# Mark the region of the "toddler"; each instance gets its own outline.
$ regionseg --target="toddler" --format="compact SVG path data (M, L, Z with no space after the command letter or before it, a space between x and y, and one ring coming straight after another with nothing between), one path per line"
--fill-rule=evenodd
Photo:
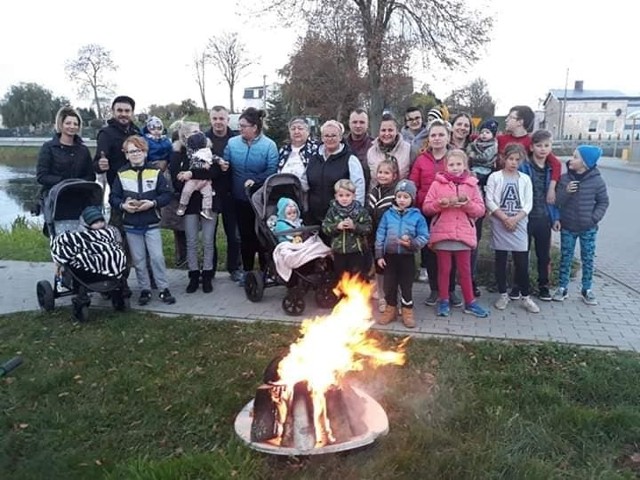
M469 144L468 148L469 168L479 181L480 186L483 191L489 176L495 169L498 152L498 144L496 138L498 127L498 123L493 119L488 119L481 124L479 130L479 135L476 140Z
M147 161L162 171L166 169L172 150L172 143L169 137L164 134L164 125L160 118L152 115L146 122L144 130L144 137L149 147Z

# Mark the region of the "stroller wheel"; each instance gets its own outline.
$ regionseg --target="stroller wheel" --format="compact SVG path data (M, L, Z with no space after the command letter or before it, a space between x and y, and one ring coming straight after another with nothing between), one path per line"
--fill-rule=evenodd
M289 315L293 316L297 316L301 315L304 311L306 306L304 298L300 295L295 293L287 293L287 295L283 298L282 305L283 310Z
M264 281L261 272L250 271L246 274L244 287L246 296L250 301L255 302L259 302L263 298L264 290Z
M41 308L46 311L50 312L54 310L55 300L53 288L50 282L45 280L38 281L36 290L38 303Z
M315 297L316 303L319 308L326 309L330 309L334 307L338 301L338 299L334 293L331 285L326 284L319 286L315 293Z

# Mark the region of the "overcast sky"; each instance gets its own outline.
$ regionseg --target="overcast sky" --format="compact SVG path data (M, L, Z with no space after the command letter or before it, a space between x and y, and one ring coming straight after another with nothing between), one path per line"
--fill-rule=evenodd
M19 82L35 82L48 88L56 95L65 95L77 106L89 106L89 100L78 99L73 86L64 76L64 62L75 57L80 46L90 43L98 43L110 51L119 69L113 77L117 84L117 93L130 95L136 99L139 112L151 104L164 104L190 98L200 102L192 61L194 53L205 45L209 37L222 30L238 31L256 60L248 75L239 82L235 97L239 107L243 87L261 85L265 74L269 83L279 80L275 72L286 63L295 43L297 33L280 27L268 28L268 21L252 12L237 12L234 1L213 0L178 3L172 9L160 7L160 2L136 2L120 0L98 3L82 1L53 2L49 0L3 2L3 25L0 29L0 96L4 95L10 86ZM570 88L575 80L584 80L584 89L615 89L634 94L640 92L637 25L640 18L640 2L617 0L596 3L593 8L578 0L534 0L524 1L502 0L468 0L473 4L487 3L495 22L491 42L482 53L482 60L465 72L424 71L418 64L413 69L416 90L426 83L441 98L478 77L486 78L491 94L497 102L497 114L505 114L512 104L522 103L536 107L551 88L563 88L568 67ZM207 73L207 100L209 105L228 102L228 89L212 66Z

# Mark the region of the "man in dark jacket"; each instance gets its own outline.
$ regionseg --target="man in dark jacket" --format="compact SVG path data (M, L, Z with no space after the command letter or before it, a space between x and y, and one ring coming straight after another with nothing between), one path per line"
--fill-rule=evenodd
M231 175L222 175L214 187L219 202L222 215L222 221L227 241L227 251L226 262L227 270L234 281L238 281L243 278L240 256L240 238L235 209L235 204L231 195ZM213 153L219 157L223 157L224 150L229 139L236 135L229 127L229 115L227 109L223 106L214 106L210 112L211 128L204 133L211 140ZM217 264L218 251L216 243L218 223L217 221L214 236L213 270L215 275Z

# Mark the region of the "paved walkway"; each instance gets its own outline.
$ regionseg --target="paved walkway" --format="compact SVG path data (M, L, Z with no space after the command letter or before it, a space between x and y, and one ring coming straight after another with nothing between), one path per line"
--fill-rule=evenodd
M610 279L599 277L596 282L600 305L595 307L586 306L578 295L579 285L572 283L570 287L570 297L562 303L540 302L541 314L529 314L517 302L513 302L504 312L491 308L491 315L485 319L479 319L455 309L449 318L436 318L434 308L422 305L429 288L424 284L415 283L414 289L418 327L410 331L397 322L379 329L402 335L411 334L428 337L457 337L463 339L495 339L521 341L552 341L593 347L640 351L640 295ZM286 315L280 306L285 292L284 287L267 288L262 302L252 303L246 299L243 289L231 281L225 273L214 279L214 290L210 295L199 292L188 295L182 292L187 282L187 273L181 270L169 270L169 280L178 301L173 305L165 305L155 298L147 307L139 307L132 302L133 308L171 315L187 314L205 318L245 321L274 321L298 324L302 318L329 313L317 308L311 293L307 296L307 308L303 317L291 317ZM34 310L38 308L35 292L36 282L41 279L52 280L53 267L51 263L39 263L0 261L0 283L5 287L0 290L0 313ZM498 294L484 292L480 300L483 305L492 305ZM110 303L94 295L93 306L110 308ZM70 305L70 296L57 300L56 306ZM133 300L138 297L135 289ZM136 285L133 277L131 284Z

